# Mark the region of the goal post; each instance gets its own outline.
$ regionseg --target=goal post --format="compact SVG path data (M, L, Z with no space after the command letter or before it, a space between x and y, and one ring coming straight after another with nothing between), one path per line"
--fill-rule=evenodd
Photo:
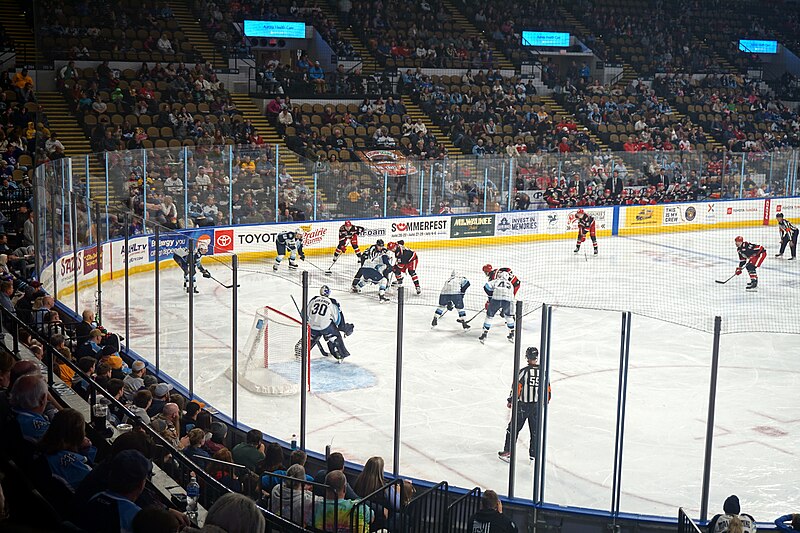
M243 359L238 368L238 380L243 387L253 393L269 395L290 395L299 393L302 379L302 322L298 319L269 306L264 306L256 311L244 350ZM307 331L306 353L309 355L305 386L308 391L311 383L310 348L310 327Z

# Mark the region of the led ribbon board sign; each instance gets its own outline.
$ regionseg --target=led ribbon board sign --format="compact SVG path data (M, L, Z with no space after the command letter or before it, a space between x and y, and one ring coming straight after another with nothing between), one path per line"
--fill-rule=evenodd
M275 21L266 21L244 20L244 32L246 37L256 37L292 39L304 39L306 35L305 23L299 22Z
M550 47L569 47L570 43L570 33L555 32L523 31L522 34L522 45L525 46Z
M743 39L739 41L739 50L750 53L754 53L773 54L777 53L777 41L771 40L751 40Z

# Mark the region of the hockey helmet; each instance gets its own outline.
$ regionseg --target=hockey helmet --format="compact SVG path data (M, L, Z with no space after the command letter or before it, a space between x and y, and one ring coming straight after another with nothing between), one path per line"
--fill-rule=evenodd
M209 246L207 241L203 240L197 242L197 250L204 254L208 252Z
M509 273L505 271L498 272L497 279L505 281L508 281L510 278Z
M736 237L735 238L735 242L737 245L737 246L741 245L744 241L744 240L742 236L738 236Z
M526 349L526 359L531 360L536 360L538 357L539 353L538 348L531 346Z
M391 251L395 251L397 247L397 243L393 242L389 242L387 245L387 249Z
M451 279L454 278L458 277L458 274L456 270L452 270L451 273Z
M487 275L489 275L493 270L493 268L491 264L487 264L482 267L482 271Z
M328 297L329 296L331 292L330 288L326 285L322 285L320 288L319 292L320 296Z
M401 246L404 246L405 244L404 240L401 239L397 241L397 244Z
M343 225L347 227L352 226L352 224L350 220L346 220Z
M298 228L294 230L294 231L296 238L301 239L303 238L304 234L304 232L302 228Z
M375 244L376 246L383 247L385 244L383 239L377 239Z
M582 209L578 209L576 213L576 216L580 218L581 217L585 214L585 211Z

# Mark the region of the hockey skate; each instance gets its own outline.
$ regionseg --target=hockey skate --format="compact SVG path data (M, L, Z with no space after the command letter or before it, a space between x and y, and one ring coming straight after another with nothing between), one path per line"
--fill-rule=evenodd
M351 292L356 293L360 293L361 291L361 289L357 286L352 286L351 288Z
M598 248L595 247L594 250L594 255L598 255Z
M422 291L421 292L421 288L420 286L416 286L415 291L416 289L416 294L419 295L420 295Z
M759 282L755 279L752 279L750 282L746 287L747 290L753 290L757 289L758 283Z
M510 451L499 451L498 454L498 458L506 462L510 462Z
M515 335L514 331L512 331L507 335L507 339L511 342L514 343L515 338L514 340Z
M279 266L276 262L276 264L274 264L272 268L273 268L273 271L278 271Z
M483 333L479 336L478 340L483 344L485 344L485 341L487 337L487 331L483 331Z
M793 256L787 259L789 261L796 260L796 256Z
M438 317L436 316L434 316L431 323L431 326L434 327L438 325Z
M783 253L779 253L775 254L775 257L778 258L783 256Z
M289 265L289 269L291 270L295 270L298 268L298 264L294 261L290 260Z
M576 247L574 251L574 253L578 253L580 251L580 247Z
M459 318L458 320L457 318L457 322L461 323L462 326L464 330L466 330L470 329L471 326L468 324L466 322L463 318Z
M385 294L379 294L379 300L381 303L390 301L388 297L385 296Z

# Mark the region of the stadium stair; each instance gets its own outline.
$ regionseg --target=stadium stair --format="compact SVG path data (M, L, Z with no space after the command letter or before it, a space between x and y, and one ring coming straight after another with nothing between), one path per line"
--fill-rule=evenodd
M72 114L66 101L62 94L58 92L37 91L37 98L47 117L49 126L58 136L65 148L65 154L73 159L73 173L75 178L82 182L86 175L85 160L86 154L91 154L91 147L90 142L74 115ZM91 197L96 201L104 202L106 198L106 188L104 176L105 170L102 159L96 155L90 155L89 164ZM114 197L108 199L113 201Z
M16 60L16 68L29 67L34 67L35 65L42 64L44 60L37 48L33 31L26 18L23 8L20 3L9 0L0 2L0 23L8 35L15 42Z
M276 129L266 118L253 101L248 94L238 93L232 93L231 97L239 112L245 119L249 119L268 145L273 146L277 144L281 145L279 164L287 169L293 178L304 180L307 186L312 187L314 178L296 153L287 148L282 138L278 133Z
M451 17L454 24L460 29L462 34L469 38L479 37L484 40L491 50L494 58L496 68L513 71L517 70L506 55L499 50L491 37L478 30L456 7L451 0L443 0L443 5Z
M227 68L228 64L224 59L222 54L210 40L207 34L201 27L197 19L189 7L187 0L170 0L169 5L173 12L175 19L194 50L201 55L204 61L211 62L217 68Z
M408 95L403 95L401 100L405 107L408 115L414 122L418 119L422 120L429 132L435 136L438 142L442 143L450 156L462 153L461 150L454 145L448 135L445 134L438 125L434 124L430 117L415 103L411 99Z
M695 37L692 39L694 47L700 49L711 57L714 64L721 68L723 72L732 73L740 72L740 69L735 66L722 56L713 48L708 46L705 42Z
M610 150L609 146L601 139L589 128L564 108L550 95L543 96L540 96L542 103L551 111L555 114L556 123L558 122L560 117L565 117L571 120L576 124L585 127L591 140L596 144L597 144L601 151L606 151Z
M336 26L340 35L344 40L349 41L362 60L362 75L371 75L379 71L378 63L376 59L368 50L347 24L339 16L339 12L331 3L321 0L316 4L327 18L332 21L336 21Z

